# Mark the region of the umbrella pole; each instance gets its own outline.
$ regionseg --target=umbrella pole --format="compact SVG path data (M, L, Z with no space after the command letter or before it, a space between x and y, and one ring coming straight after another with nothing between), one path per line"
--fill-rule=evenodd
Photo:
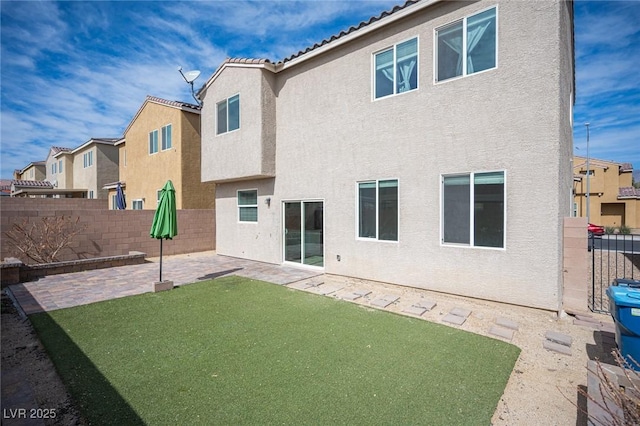
M162 252L163 242L161 237L160 240L160 277L159 281L162 282Z

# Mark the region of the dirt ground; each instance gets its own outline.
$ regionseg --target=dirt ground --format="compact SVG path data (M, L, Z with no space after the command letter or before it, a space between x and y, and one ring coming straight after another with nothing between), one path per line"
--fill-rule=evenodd
M397 295L401 300L385 309L398 313L420 299L436 302L435 308L422 315L423 320L441 323L444 316L454 308L468 309L472 312L460 329L498 339L488 331L498 318L506 318L519 324L511 342L522 350L492 420L493 425L586 425L586 416L582 411L586 409L586 399L580 394L579 389L586 390L587 380L586 364L589 359L600 359L611 364L612 334L586 326L574 325L574 318L570 316L559 318L552 312L459 297L348 278L326 275L321 278L325 284L344 287L334 297L351 290L370 289L375 294ZM86 421L81 417L27 319L23 319L3 291L2 296L2 337L3 410L10 401L4 398L7 388L6 371L18 372L23 381L32 389L35 400L30 403L42 408L55 409L56 419L43 420L46 425L86 425ZM546 331L553 331L572 336L571 355L560 354L543 348ZM607 323L612 321L609 315L592 314L594 319ZM368 305L372 300L364 296L355 302ZM2 425L17 424L3 419Z

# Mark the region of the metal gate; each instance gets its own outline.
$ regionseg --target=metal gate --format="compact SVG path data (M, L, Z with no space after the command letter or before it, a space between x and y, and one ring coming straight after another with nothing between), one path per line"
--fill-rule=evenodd
M640 235L633 235L613 234L598 236L590 235L588 241L588 248L591 253L591 279L592 283L590 295L590 309L594 312L609 313L609 303L606 290L616 278L640 279Z

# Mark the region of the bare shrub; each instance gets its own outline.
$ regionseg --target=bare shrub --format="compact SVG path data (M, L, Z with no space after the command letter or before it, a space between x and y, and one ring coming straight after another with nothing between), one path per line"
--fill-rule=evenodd
M612 352L617 365L621 368L622 375L616 375L607 370L605 365L599 361L595 361L596 371L588 370L599 379L599 391L602 398L595 398L586 391L581 389L577 391L598 407L605 413L607 418L604 424L603 420L587 413L592 424L603 424L617 426L640 425L640 372L631 368L640 366L634 359L628 360L623 358L617 349Z
M27 219L23 219L21 223L14 223L9 231L5 232L8 241L18 252L37 263L50 263L59 261L58 257L61 251L69 246L75 236L84 231L87 226L79 223L79 216L75 220L69 216L55 216L53 217L43 217L39 220L31 222Z

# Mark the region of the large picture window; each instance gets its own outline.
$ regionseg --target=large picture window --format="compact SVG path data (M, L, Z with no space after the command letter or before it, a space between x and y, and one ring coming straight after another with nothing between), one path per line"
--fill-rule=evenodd
M496 7L490 9L437 29L436 34L437 45L436 54L436 81L442 81L456 77L468 75L496 67L497 37L497 18Z
M496 247L503 248L505 236L504 228L505 210L505 176L503 171L483 173L476 173L442 176L442 243L460 244L481 247Z
M378 181L358 182L358 237L390 241L398 241L398 180L378 180Z
M417 78L418 72L418 38L413 38L374 55L374 73L375 99L416 89L418 82Z
M240 222L258 222L257 195L257 190L239 190L237 193L237 199L239 219Z
M240 117L239 94L227 99L217 104L217 134L221 134L239 129L240 125Z

